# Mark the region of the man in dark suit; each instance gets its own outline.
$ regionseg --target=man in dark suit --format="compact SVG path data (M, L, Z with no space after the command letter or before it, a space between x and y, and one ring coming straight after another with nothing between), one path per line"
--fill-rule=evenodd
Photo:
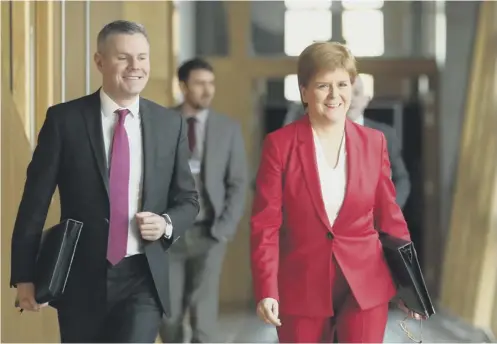
M192 330L192 342L215 342L220 340L215 337L217 324L219 283L227 242L234 237L240 219L244 210L247 182L247 170L246 155L240 126L237 122L209 108L215 92L213 68L204 60L196 58L185 62L178 70L178 78L185 101L177 108L186 119L189 127L188 134L191 153L189 162L199 193L200 210L193 227L177 243L170 251L171 276L172 316L164 321L160 334L164 342L181 342L185 341L182 324L185 314L189 310Z
M363 82L361 78L357 77L353 86L353 94L350 107L347 114L348 118L359 124L381 131L385 136L391 165L392 177L396 190L396 200L401 209L405 206L411 190L411 185L408 172L403 161L400 142L399 143L394 129L390 126L379 122L364 118L364 112L368 105L371 99L365 94ZM296 120L305 114L305 110L301 104L294 103L290 105L286 116L283 125L286 125Z
M12 241L11 285L16 286L20 307L25 310L37 311L44 306L35 303L33 281L35 260L48 208L55 188L59 188L62 219L73 219L83 222L83 227L64 295L51 304L57 309L62 342L155 342L163 312L170 315L169 276L169 257L167 251L175 240L179 239L192 224L199 208L198 195L188 163L189 154L186 123L178 114L139 96L148 81L150 69L148 37L142 25L126 21L115 21L105 26L98 35L95 63L103 78L102 88L93 94L49 108L27 174L27 178L15 225Z

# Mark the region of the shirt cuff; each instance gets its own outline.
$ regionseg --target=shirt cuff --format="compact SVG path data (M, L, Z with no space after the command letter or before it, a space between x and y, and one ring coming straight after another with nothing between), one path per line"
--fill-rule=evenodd
M164 219L165 217L166 223L166 227L165 231L164 236L166 239L170 239L172 235L173 229L172 221L171 220L168 214L163 214Z

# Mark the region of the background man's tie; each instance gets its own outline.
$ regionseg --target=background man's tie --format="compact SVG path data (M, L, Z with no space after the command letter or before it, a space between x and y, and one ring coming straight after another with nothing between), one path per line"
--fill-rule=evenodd
M110 176L109 180L110 196L110 218L107 257L108 261L113 265L118 263L126 256L129 221L129 193L130 161L129 142L126 130L124 125L126 117L130 111L126 109L122 109L114 111L118 116L118 121L115 127L111 151L110 164Z
M187 119L188 125L188 138L190 151L193 152L195 148L196 144L196 135L195 133L196 119L195 117L191 117Z

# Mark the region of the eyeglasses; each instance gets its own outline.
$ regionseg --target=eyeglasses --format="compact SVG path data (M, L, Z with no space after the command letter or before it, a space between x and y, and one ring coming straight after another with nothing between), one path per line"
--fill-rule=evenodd
M416 343L423 343L423 320L419 320L420 328L420 338L422 339L416 339L407 326L407 321L409 318L409 316L407 316L401 321L399 321L399 324L401 328L405 333L410 340Z

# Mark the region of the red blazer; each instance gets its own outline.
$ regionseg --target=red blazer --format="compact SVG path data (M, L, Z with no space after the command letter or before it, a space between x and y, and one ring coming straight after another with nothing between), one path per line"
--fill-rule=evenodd
M341 268L355 298L363 310L391 301L396 292L390 273L383 256L382 247L373 223L375 219L378 228L394 236L410 240L410 236L402 213L395 200L395 189L390 177L391 173L386 141L381 132L346 121L347 185L343 205L333 226L329 223L322 199L312 132L308 115L268 135L264 142L261 160L256 182L256 190L251 219L251 258L254 289L257 302L268 296L279 301L281 313L305 316L332 316L333 255Z

